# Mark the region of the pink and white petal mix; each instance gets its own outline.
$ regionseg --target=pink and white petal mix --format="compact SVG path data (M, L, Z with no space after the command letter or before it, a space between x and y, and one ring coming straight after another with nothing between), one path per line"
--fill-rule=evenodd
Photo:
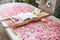
M21 38L23 40L60 40L60 24L55 22L52 20L50 19L52 18L47 17L46 18L42 18L41 20L36 22L32 22L26 25L25 25L22 27L13 28L12 30L15 35L19 37L17 38ZM33 9L27 6L23 6L19 5L21 6L14 6L9 8L5 8L5 9L1 11L3 15L2 17L5 18L3 17L11 16L15 16L21 12L32 12L33 10ZM13 23L10 21L5 22L9 25L11 25ZM16 22L20 20L16 19L15 18Z
M54 20L49 19L49 17L48 17L46 18L41 19L41 21L35 22L31 22L31 23L26 25L22 27L18 27L13 29L13 33L17 34L16 33L18 34L16 36L20 34L19 38L20 36L22 39L23 40L60 40L60 24L53 21ZM16 32L18 29L18 33ZM44 20L44 21L43 22L43 20ZM22 28L22 29L21 30L21 28Z

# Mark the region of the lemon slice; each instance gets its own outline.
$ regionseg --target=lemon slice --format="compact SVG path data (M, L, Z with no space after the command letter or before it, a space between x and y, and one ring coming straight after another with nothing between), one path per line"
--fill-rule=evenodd
M17 35L20 33L17 31L16 34Z
M32 30L29 30L30 35L32 32Z

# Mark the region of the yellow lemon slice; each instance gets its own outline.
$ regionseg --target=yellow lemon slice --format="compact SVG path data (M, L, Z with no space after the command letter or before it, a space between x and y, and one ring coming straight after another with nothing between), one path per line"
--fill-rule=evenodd
M20 33L17 31L16 34L17 35Z
M32 30L29 30L30 35L32 32Z

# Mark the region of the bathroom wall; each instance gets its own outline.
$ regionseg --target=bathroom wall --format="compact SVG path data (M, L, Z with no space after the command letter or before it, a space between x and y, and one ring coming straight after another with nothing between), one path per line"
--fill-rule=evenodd
M12 2L12 0L0 0L0 4L9 3L7 2Z
M56 3L54 14L54 16L55 16L60 19L60 0L57 0Z
M38 3L38 8L42 9L53 14L54 14L56 2L56 0L49 0L47 1L51 1L51 7L47 7L46 5L41 5L41 3Z

